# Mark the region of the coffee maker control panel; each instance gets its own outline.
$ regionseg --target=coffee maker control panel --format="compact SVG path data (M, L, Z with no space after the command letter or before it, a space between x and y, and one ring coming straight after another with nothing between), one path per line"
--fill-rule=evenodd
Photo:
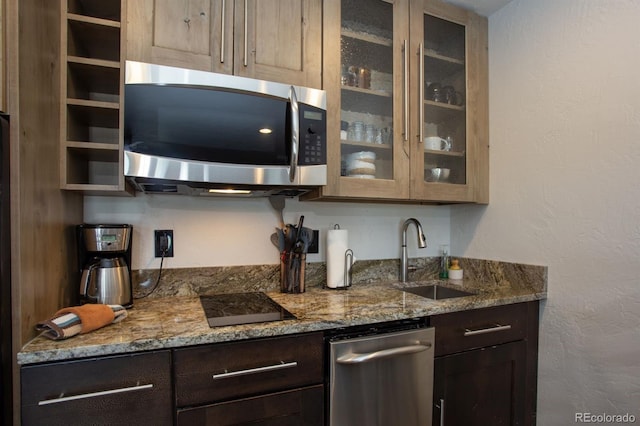
M131 232L131 228L127 226L118 227L114 226L99 226L93 227L85 226L83 229L85 246L87 251L94 252L121 252L125 251L129 248L129 244Z
M99 241L96 242L98 251L119 251L122 244L122 236L114 234L103 234L99 236Z

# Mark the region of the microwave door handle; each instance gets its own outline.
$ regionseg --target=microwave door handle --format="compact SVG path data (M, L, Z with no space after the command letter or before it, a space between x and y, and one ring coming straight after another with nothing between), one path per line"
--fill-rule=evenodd
M294 86L291 86L289 94L291 121L291 154L289 176L290 182L294 182L296 175L298 159L299 145L299 135L300 131L299 120L299 112L297 98Z

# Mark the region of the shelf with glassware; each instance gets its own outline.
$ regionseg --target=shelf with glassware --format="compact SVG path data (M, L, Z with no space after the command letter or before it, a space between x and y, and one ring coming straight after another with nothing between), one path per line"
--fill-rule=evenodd
M382 28L373 28L365 23L349 21L352 28L341 26L341 57L342 65L340 99L341 137L341 177L363 179L393 179L393 131L392 118L393 114L392 41Z
M392 179L393 173L393 150L392 121L390 116L383 116L355 111L341 110L341 124L342 128L340 137L341 147L341 176L345 177L365 179Z
M421 51L422 55L424 98L420 100L423 113L424 127L424 182L428 184L444 184L467 185L466 160L467 145L466 130L466 66L464 54L465 38L465 27L453 22L449 22L437 17L426 14L424 18L424 47Z
M390 2L375 0L325 0L323 5L323 88L327 91L328 177L327 185L300 198L304 199L345 199L362 200L407 199L409 195L408 185L409 171L407 156L408 145L404 139L408 126L401 126L403 101L408 100L401 81L404 66L402 41L408 39L409 33L406 16L408 12L408 0Z
M122 170L122 139L121 135L123 78L122 57L123 36L122 15L123 11L122 0L69 0L65 2L66 14L66 27L62 28L61 47L63 62L61 89L63 103L61 115L61 188L89 193L127 193Z
M426 122L424 126L424 181L428 183L462 185L466 184L466 152L465 119L466 109L464 105L452 105L441 101L425 100L424 104L425 118Z

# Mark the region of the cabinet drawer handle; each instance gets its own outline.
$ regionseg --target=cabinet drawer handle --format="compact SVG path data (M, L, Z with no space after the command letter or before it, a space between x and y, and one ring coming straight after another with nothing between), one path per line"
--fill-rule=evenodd
M222 373L212 375L213 379L219 379L228 378L246 375L271 371L295 367L299 364L295 361L286 363L282 361L280 362L282 363L273 365L248 369Z
M437 407L440 411L440 426L444 426L444 419L445 413L444 415L445 400L441 398L440 401L440 405L436 404L436 409Z
M244 67L247 67L248 63L247 59L248 51L248 39L247 41L248 33L248 12L247 10L248 4L247 0L244 0L244 44L243 49L244 47L243 58L243 63Z
M483 334L495 332L504 331L511 329L511 325L506 325L494 324L496 325L492 327L475 330L473 330L465 329L464 336L470 336Z
M403 119L404 123L404 127L403 129L404 133L403 137L405 142L408 141L409 125L409 118L408 114L409 104L409 90L408 86L409 82L409 78L408 71L409 73L408 54L408 50L407 41L406 38L403 42L403 65L404 69L403 75L404 79L403 86L403 93L404 97L403 101L404 107L404 115Z
M103 396L127 392L131 392L143 390L152 388L154 384L146 384L144 385L139 385L135 386L102 391L57 398L40 401L38 403L39 406L59 403L70 401L83 399Z
M220 51L220 63L224 63L225 61L225 25L226 5L226 1L222 0L221 11L221 29L220 38L221 42Z
M419 125L418 144L423 143L423 131L424 125L422 124L426 121L424 113L425 84L424 83L424 44L420 42L418 51L419 61L419 101L419 119L418 121Z

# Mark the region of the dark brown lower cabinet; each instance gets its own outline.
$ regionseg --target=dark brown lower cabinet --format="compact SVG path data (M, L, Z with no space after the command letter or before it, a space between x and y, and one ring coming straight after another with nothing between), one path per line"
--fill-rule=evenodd
M324 387L320 385L305 388L275 393L221 403L195 408L178 410L177 419L178 426L209 425L223 426L244 424L259 425L277 425L281 426L294 425L323 426L324 398Z
M21 368L22 406L21 414L23 425L157 425L172 425L174 413L172 395L171 366L171 352L167 350L157 352L86 359L26 366Z
M198 346L174 350L173 366L175 383L175 396L177 412L177 424L186 426L263 425L324 425L324 342L322 333L315 333L283 336Z
M525 413L525 370L526 350L524 341L519 341L436 358L434 365L434 408L433 425L490 425L494 426L523 425Z
M536 421L538 339L538 302L534 301L431 316L430 323L436 330L434 373L433 426L534 426Z

